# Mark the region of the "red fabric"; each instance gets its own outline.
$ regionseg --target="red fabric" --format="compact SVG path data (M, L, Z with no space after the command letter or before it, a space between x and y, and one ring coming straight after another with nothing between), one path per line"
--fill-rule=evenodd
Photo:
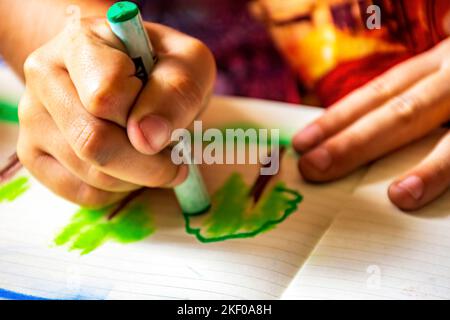
M362 86L383 73L392 67L414 56L408 53L397 54L376 54L358 60L342 63L316 83L315 91L323 107L328 107L336 102L354 90Z

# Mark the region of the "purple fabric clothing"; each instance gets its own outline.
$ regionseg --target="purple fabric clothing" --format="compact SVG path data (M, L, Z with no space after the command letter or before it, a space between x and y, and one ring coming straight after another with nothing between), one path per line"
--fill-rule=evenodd
M218 75L215 92L221 94L254 97L266 99L293 102L299 102L299 95L295 76L288 67L274 47L263 25L252 18L247 9L248 0L142 0L136 1L141 7L145 19L167 25L202 40L212 51L217 61Z

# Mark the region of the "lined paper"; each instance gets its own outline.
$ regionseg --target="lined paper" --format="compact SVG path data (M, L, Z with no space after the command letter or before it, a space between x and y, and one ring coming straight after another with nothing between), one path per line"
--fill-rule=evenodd
M81 257L75 252L67 252L66 248L52 247L53 237L67 224L77 207L53 195L33 179L31 190L14 202L0 204L0 288L21 293L47 298L68 299L153 299L158 298L181 299L277 299L281 296L333 220L335 216L362 177L363 170L337 183L321 186L304 184L296 169L296 156L289 151L283 159L280 174L276 177L305 196L298 211L275 229L255 238L235 240L219 243L203 244L184 232L184 221L171 190L151 190L144 195L154 213L157 229L156 233L144 241L127 245L108 243L91 253ZM204 117L209 124L220 118L219 123L225 124L232 120L256 122L264 126L265 122L273 125L290 123L302 127L321 113L313 108L302 108L244 99L216 98ZM202 169L208 188L212 192L235 170L241 172L249 184L255 180L257 167L244 166L236 167L224 166L219 169L208 166ZM286 132L294 130L282 127Z
M67 299L291 299L343 298L374 299L446 299L450 298L450 193L445 195L432 205L413 215L401 212L390 203L386 195L387 186L395 177L420 161L437 142L440 132L374 164L368 171L362 170L348 178L332 184L312 185L304 183L297 172L295 155L290 151L283 157L282 170L277 178L304 195L305 199L298 211L275 229L257 237L203 245L184 231L184 222L171 191L153 190L146 193L145 197L154 212L157 228L156 233L144 241L128 245L109 242L85 257L52 245L53 238L67 224L77 207L53 195L36 181L32 180L32 188L15 203L0 203L0 288L18 293L46 298ZM287 123L293 123L300 128L321 114L318 110L244 99L215 98L212 106L203 117L212 126L233 122L251 122L282 129L283 134L289 134L298 128L281 127ZM207 166L201 168L211 193L235 170L243 173L247 183L254 181L257 173L257 166L223 166L220 170ZM1 161L13 150L17 127L0 125L0 132L5 133L0 143ZM19 175L29 175L24 169Z
M288 299L418 299L450 299L450 191L433 204L413 214L404 213L394 207L389 201L386 194L389 184L396 176L411 168L426 156L441 136L440 132L374 164L355 191L351 201L347 203L324 236L295 279L282 297Z

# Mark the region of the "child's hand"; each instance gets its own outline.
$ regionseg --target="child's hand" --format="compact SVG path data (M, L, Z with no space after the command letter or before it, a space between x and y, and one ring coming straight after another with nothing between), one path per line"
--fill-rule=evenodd
M298 134L294 140L295 149L304 155L299 162L299 168L305 178L314 181L328 181L344 176L360 166L380 157L423 136L450 120L450 39L445 41L435 48L396 67L339 102L313 124ZM447 190L450 185L450 133L447 133L431 154L417 167L413 169L389 187L389 197L400 209L415 210L430 202Z
M123 45L113 34L103 19L81 20L80 25L70 25L53 40L30 55L25 64L26 90L19 107L19 115L21 127L17 153L21 161L35 176L56 193L72 201L85 206L102 206L115 202L131 191L143 187L172 186L182 182L187 174L186 168L173 165L168 150L161 151L169 144L172 130L189 125L206 104L214 82L215 66L212 55L202 43L167 27L148 23L146 27L159 60L144 89L141 81L135 77L135 66L125 52Z

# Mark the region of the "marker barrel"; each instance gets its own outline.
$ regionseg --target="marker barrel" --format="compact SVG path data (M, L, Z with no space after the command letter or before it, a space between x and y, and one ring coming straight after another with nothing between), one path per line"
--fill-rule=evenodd
M142 81L146 82L156 60L152 44L144 27L141 15L136 4L126 1L115 3L110 9L107 15L109 24L113 32L122 42L136 65L137 75ZM181 208L185 214L193 215L200 214L209 209L210 205L210 198L200 172L197 166L193 164L189 164L189 172L187 180L183 183L175 188L175 193ZM190 149L186 153L190 155Z
M129 2L118 2L109 9L108 14L108 22L113 32L122 42L127 49L129 55L136 65L136 75L146 83L149 74L153 68L156 59L152 45L147 33L144 27L141 15L136 4Z
M205 185L201 174L197 165L191 163L188 164L189 168L189 173L187 178L185 182L178 186L174 188L175 194L177 198L181 208L184 213L188 215L197 215L201 214L205 212L210 208L211 204L210 197ZM187 149L186 145L183 145L185 153L191 153Z

